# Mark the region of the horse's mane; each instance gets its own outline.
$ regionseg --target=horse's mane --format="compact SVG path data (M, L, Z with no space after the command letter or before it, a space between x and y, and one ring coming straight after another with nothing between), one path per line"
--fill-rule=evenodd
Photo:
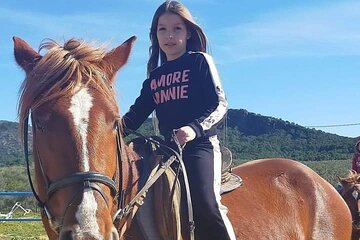
M89 44L81 40L71 39L65 42L63 47L52 39L45 39L41 44L38 51L47 50L44 56L37 60L36 65L32 71L28 73L20 88L20 95L18 111L19 116L20 128L23 127L24 120L32 110L33 111L42 104L55 98L80 90L82 87L92 85L99 91L115 101L115 96L110 82L103 71L98 65L106 54L104 48L100 47L93 47Z
M349 170L348 174L344 177L340 178L342 182L353 183L358 183L359 181L360 174L353 170Z

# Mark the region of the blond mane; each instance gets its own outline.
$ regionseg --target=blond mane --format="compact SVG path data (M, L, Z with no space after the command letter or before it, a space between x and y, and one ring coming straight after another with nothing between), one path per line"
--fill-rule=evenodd
M81 40L71 39L65 42L63 47L52 39L46 39L40 44L39 51L45 50L46 52L44 56L38 59L36 65L32 71L28 73L20 88L20 95L18 111L19 117L20 127L23 127L24 120L28 115L42 104L58 97L78 91L80 86L86 86L93 85L98 91L107 96L115 102L115 95L110 82L105 74L104 70L100 68L100 63L106 53L102 47L93 47L89 44Z
M342 181L340 182L353 183L359 183L359 180L360 174L353 170L349 170L347 176L339 178Z

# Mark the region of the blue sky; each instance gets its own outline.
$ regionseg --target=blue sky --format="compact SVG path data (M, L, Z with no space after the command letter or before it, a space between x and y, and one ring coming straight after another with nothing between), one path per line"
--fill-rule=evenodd
M211 53L217 64L229 103L230 108L237 109L243 108L251 112L282 119L305 126L315 126L353 124L360 123L359 101L360 97L360 12L360 1L308 0L297 1L255 0L184 0L183 2L191 11L195 18L205 31L209 39ZM0 67L2 87L0 89L0 120L17 121L17 109L18 90L24 77L23 73L14 61L12 36L22 37L37 50L42 39L51 38L63 43L67 39L74 37L101 44L106 43L109 50L134 35L138 37L128 64L118 73L117 88L118 98L122 113L126 112L139 93L145 75L149 44L148 33L154 11L163 1L153 0L103 1L44 1L13 0L0 2ZM325 131L344 136L360 136L360 125L344 127L316 128Z

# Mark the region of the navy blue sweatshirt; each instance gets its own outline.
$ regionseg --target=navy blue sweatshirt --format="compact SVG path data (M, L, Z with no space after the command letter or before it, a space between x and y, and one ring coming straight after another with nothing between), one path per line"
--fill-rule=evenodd
M156 110L156 114L159 121L159 129L161 134L166 138L170 136L173 129L177 129L186 125L192 127L196 133L196 138L207 136L211 136L216 134L216 126L226 114L227 108L227 103L217 70L211 56L205 53L199 52L189 52L174 60L166 62L151 72L148 79L144 81L140 95L127 113L123 116L122 121L124 128L134 130L138 129L142 123L146 120L153 110Z

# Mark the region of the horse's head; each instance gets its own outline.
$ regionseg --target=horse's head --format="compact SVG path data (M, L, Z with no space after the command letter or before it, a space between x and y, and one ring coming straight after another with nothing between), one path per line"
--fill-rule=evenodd
M39 50L47 50L44 56L35 51L22 39L14 37L14 52L16 61L27 74L22 85L19 103L19 112L20 126L27 130L27 118L31 114L33 139L33 157L35 165L36 187L35 193L44 210L43 219L44 224L50 238L59 239L119 239L118 233L113 224L112 217L117 209L117 198L119 187L119 166L120 150L118 146L120 132L118 128L119 112L113 87L116 72L127 62L135 37L130 38L121 45L109 52L105 52L102 48L95 48L84 42L74 39L67 40L63 46L51 40L42 43ZM25 137L25 147L28 144Z
M347 176L342 178L343 177L338 177L339 180L342 186L340 193L348 206L352 215L353 222L353 226L354 230L360 231L360 174L356 173L355 171L351 170Z

